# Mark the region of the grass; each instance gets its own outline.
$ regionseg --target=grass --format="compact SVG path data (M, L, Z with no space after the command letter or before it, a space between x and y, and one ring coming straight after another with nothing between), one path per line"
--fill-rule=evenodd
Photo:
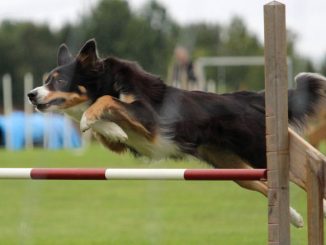
M231 182L198 182L164 181L38 181L21 180L1 180L0 187L1 200L0 205L0 244L126 244L198 244L259 245L267 243L267 200L259 194L243 190ZM194 161L184 162L161 162L149 164L142 159L134 159L128 155L118 156L96 145L84 152L64 151L46 151L38 149L32 151L10 152L0 150L0 167L147 167L190 168L207 167ZM291 200L295 208L306 217L305 194L295 186L291 186ZM302 229L291 228L292 244L306 244L306 228Z

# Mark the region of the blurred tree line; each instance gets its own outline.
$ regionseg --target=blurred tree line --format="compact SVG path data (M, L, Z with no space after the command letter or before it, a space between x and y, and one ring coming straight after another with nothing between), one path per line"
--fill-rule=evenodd
M57 47L64 42L76 53L83 43L90 38L96 38L101 56L112 55L127 59L136 60L148 71L159 75L165 79L169 65L172 61L174 48L178 45L182 45L188 49L193 59L203 56L244 56L263 55L263 45L255 34L251 33L242 19L238 17L234 17L227 26L216 23L199 23L184 25L180 25L171 18L166 8L155 1L149 1L139 10L132 9L126 0L102 0L87 13L81 16L79 22L74 24L67 24L58 30L52 30L48 25L25 22L5 21L0 24L0 52L2 57L0 61L0 75L10 73L13 78L13 85L14 101L16 108L21 108L23 103L23 77L26 72L31 72L34 76L34 85L41 84L43 74L56 66L56 57ZM259 69L250 67L225 68L225 75L228 87L232 90L242 88L259 89L263 88L263 68ZM288 39L289 45L288 52L294 63L294 72L301 71L313 71L314 67L308 59L299 55L295 49L296 36L289 31ZM217 68L208 68L207 73L208 79L218 80ZM322 68L326 73L326 59ZM2 89L0 85L0 98L2 102ZM251 81L243 86L243 81Z

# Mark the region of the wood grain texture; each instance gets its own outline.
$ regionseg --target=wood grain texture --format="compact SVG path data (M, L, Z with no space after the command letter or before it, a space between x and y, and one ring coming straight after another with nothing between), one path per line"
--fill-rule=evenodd
M324 169L323 160L317 155L313 152L308 150L307 153L307 199L308 227L308 245L324 245L324 235L323 206L323 197L324 175Z
M275 1L264 5L265 48L265 85L266 125L266 141L268 173L269 197L269 209L268 226L269 233L268 240L269 244L280 244L285 245L290 244L289 192L289 167L288 144L288 106L287 85L286 40L285 13L285 5Z

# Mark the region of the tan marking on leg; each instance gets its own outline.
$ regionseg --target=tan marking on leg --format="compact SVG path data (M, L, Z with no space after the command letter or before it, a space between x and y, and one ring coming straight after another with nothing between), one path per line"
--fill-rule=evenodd
M94 122L101 119L104 120L108 120L114 122L123 127L127 127L141 134L148 139L151 139L152 137L151 133L139 122L132 117L127 111L124 107L123 102L120 102L116 99L110 96L101 96L95 103L89 107L85 113L87 120Z
M129 116L128 112L124 111L123 108L119 107L117 108L112 108L110 111L113 116L112 121L118 123L118 124L121 123L123 127L124 126L130 127L132 129L141 134L146 138L150 140L153 138L153 137L149 131L139 122L137 121L133 118Z
M264 182L260 181L247 181L237 180L236 183L242 187L249 190L256 191L262 194L266 197L267 197L268 193L268 187Z
M211 146L207 146L203 147L199 147L198 150L200 157L212 164L217 168L221 168L226 169L224 168L245 169L252 169L252 167L237 156L230 152L222 151ZM268 189L267 184L261 181L234 181L238 184L245 189L257 191L261 193L265 196L267 196L267 191Z

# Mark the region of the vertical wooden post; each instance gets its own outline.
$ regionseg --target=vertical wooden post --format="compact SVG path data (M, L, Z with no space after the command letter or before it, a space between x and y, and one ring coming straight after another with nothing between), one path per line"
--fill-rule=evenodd
M13 111L12 92L12 80L10 75L9 74L5 74L2 79L3 91L3 98L4 112L5 116L10 116L10 113L11 115ZM7 118L7 121L5 125L5 145L7 150L13 149L12 148L12 135L13 129L11 123L9 122L9 118Z
M323 205L324 177L324 168L322 159L315 154L311 151L308 151L307 154L307 201L308 225L308 245L323 245L324 243Z
M24 77L24 103L25 123L25 148L33 148L33 131L31 119L31 116L33 112L33 107L30 103L28 99L27 95L33 88L33 76L31 73L27 73Z
M268 241L270 245L274 245L279 244L286 245L290 244L290 230L289 207L289 165L288 142L288 99L287 88L288 90L287 73L286 29L285 20L285 5L275 1L264 5L265 48L265 82L266 96L265 100L266 108L266 138L268 174L268 184L269 188L268 199L268 230L269 234Z

